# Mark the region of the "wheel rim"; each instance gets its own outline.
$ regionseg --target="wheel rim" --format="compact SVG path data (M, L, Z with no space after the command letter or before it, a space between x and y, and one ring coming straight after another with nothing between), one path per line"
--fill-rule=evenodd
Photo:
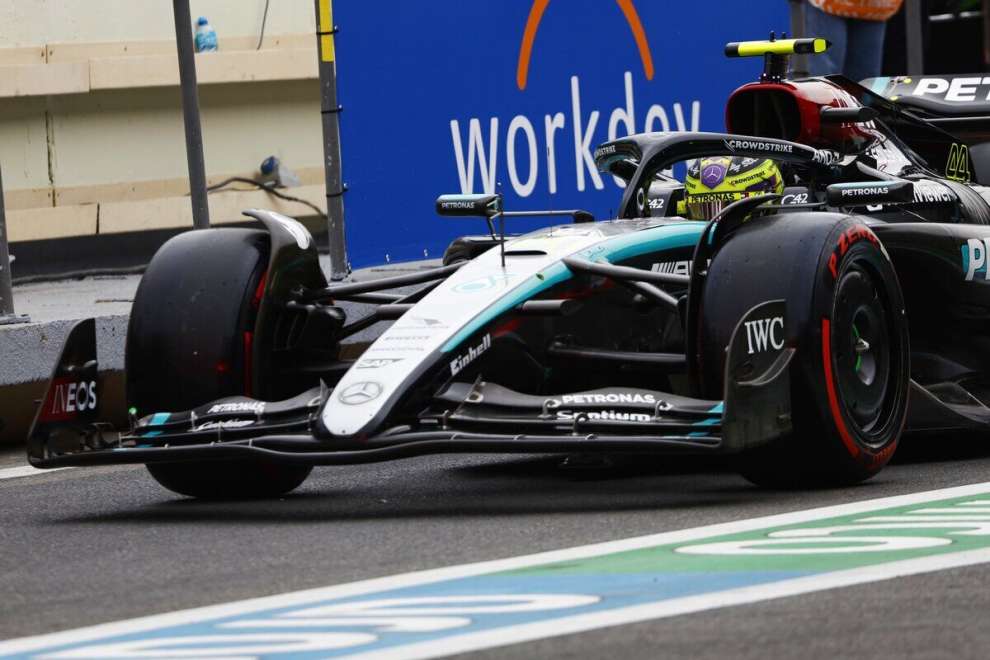
M831 336L833 367L840 397L844 410L860 432L868 441L882 434L890 413L892 394L892 351L889 303L878 283L878 276L869 268L858 262L843 271L837 284Z

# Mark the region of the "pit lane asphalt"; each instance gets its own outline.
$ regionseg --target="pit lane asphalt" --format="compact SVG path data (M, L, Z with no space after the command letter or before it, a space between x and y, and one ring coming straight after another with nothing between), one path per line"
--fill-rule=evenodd
M277 501L204 503L175 497L158 487L141 467L74 469L0 481L0 640L133 617L446 565L484 560L828 505L986 481L990 481L990 438L911 441L901 448L895 463L875 479L855 488L801 492L768 492L750 486L717 460L667 459L608 469L562 470L554 457L429 457L376 465L318 469L297 493ZM986 658L990 650L990 567L981 565L486 650L471 657L511 658L620 657L764 658L777 657ZM0 458L2 468L17 463L9 454Z

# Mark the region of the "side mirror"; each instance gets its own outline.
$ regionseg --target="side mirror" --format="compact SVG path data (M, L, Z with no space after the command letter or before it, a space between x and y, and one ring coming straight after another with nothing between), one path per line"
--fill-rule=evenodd
M826 198L829 205L835 207L867 206L881 204L888 204L909 203L914 201L914 184L910 181L893 181L884 180L877 181L831 184L826 189Z
M489 219L499 215L502 211L502 196L498 194L450 194L439 196L436 201L436 211L438 215L444 216L467 217L481 217Z
M862 123L868 122L873 120L880 114L875 109L863 106L858 107L823 107L820 112L820 119L823 124Z

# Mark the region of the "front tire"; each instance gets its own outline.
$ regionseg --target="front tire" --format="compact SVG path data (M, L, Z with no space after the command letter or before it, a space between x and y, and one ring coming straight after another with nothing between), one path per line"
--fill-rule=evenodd
M799 350L791 370L792 433L739 455L738 468L743 476L757 485L778 488L829 487L850 485L873 477L887 464L896 449L906 419L909 377L909 346L902 294L891 262L873 232L856 219L821 216L814 222L782 214L778 219L760 220L740 230L713 259L704 292L704 309L752 304L771 298L785 298L788 310L789 343ZM723 313L702 314L702 329L709 363L716 361L715 348L732 321ZM745 288L728 284L728 273L747 282ZM769 270L753 263L765 258L774 264ZM716 374L709 370L709 385ZM753 257L756 250L767 257Z
M150 474L160 485L173 492L191 497L206 499L243 499L274 498L290 492L302 484L312 470L311 466L301 466L262 461L191 461L172 463L157 463L145 465Z
M129 406L136 408L139 415L191 409L222 397L251 394L251 346L259 299L268 260L268 235L264 231L228 228L190 231L166 241L151 261L136 293L129 324L126 351L127 391ZM274 497L296 489L310 473L311 467L256 460L231 461L187 461L146 465L153 478L168 490L200 499Z

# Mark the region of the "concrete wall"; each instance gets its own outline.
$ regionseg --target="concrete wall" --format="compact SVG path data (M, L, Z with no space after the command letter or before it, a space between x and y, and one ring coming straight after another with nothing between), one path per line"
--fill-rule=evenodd
M0 0L0 47L21 46L61 42L139 41L174 39L171 2L167 0ZM207 16L220 36L256 36L260 30L265 0L190 0L192 17ZM314 31L314 5L312 0L271 0L266 35L309 33Z
M52 175L56 187L82 186L119 181L165 179L186 176L186 161L179 88L171 87L104 92L54 97L50 102L54 149ZM199 90L207 171L220 173L252 170L268 155L276 154L292 167L319 166L321 161L320 122L318 88L314 81L287 81L237 85L208 86ZM40 180L36 171L30 171L31 184ZM42 175L47 177L47 164Z
M8 208L13 210L11 236L44 235L44 231L25 231L24 222L43 222L36 213L17 215L18 210L185 195L186 162L179 90L175 84L143 87L140 78L118 89L25 96L8 95L0 99L0 159ZM270 0L263 51L243 77L269 79L263 82L229 82L201 85L200 94L207 171L215 179L224 175L252 173L266 156L275 155L303 175L303 184L320 185L322 156L313 0ZM145 66L145 61L128 56L156 52L158 61L148 60L149 76L175 66L172 3L163 0L0 0L0 76L59 76L62 59L85 58L89 46L97 59L101 48L115 48L114 59L104 60L102 71L125 78L125 68ZM192 17L207 16L219 34L221 49L226 55L225 42L238 50L252 51L261 26L265 0L191 0ZM304 75L271 76L271 63L306 63ZM199 69L214 54L197 55ZM90 213L78 212L58 217L90 217ZM38 49L38 64L32 64L32 48ZM88 233L91 222L78 228L80 234Z

